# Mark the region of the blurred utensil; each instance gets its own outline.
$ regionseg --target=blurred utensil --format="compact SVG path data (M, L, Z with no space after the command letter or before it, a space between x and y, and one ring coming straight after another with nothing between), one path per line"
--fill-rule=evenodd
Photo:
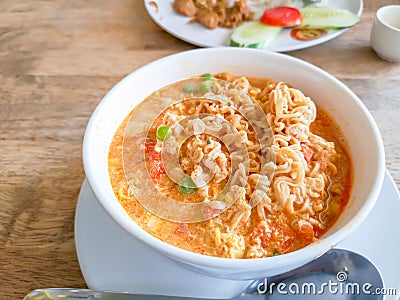
M381 276L374 264L364 257L356 253L346 250L336 249L332 249L317 259L305 265L286 273L268 278L264 278L253 281L242 294L231 299L233 300L268 299L272 300L287 297L301 299L310 299L323 296L326 299L350 298L353 299L373 300L383 299L383 296L375 293L378 289L383 289L383 281ZM60 299L69 300L88 299L127 300L154 300L158 299L165 300L173 299L182 300L194 300L198 298L156 295L143 295L103 291L98 291L87 289L61 288L46 288L32 291L24 297L24 300L55 300ZM301 293L295 294L287 287L294 286ZM280 284L287 286L284 294L281 289L276 289ZM335 294L330 288L330 284L337 288Z
M305 5L313 4L317 4L321 3L321 0L304 0L302 1L306 4Z

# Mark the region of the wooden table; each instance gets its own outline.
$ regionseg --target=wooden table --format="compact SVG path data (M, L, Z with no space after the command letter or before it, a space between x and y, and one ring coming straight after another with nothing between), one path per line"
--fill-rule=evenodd
M70 0L48 1L31 1L1 0L0 5L0 242L0 299L21 299L29 290L40 287L85 287L75 252L74 237L74 213L79 190L85 175L81 164L81 145L85 127L92 111L105 93L123 77L135 69L161 57L196 47L173 37L154 24L147 14L142 0L96 1L78 1ZM379 59L370 48L369 35L375 11L381 6L388 4L400 4L400 0L365 0L365 7L361 23L330 42L304 50L288 53L319 66L342 80L357 93L371 111L380 128L386 149L387 168L400 187L400 64L386 62Z

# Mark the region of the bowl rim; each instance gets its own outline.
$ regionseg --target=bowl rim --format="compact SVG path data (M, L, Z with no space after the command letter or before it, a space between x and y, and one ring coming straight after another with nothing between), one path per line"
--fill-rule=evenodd
M386 14L389 12L394 13L395 9L396 10L400 12L400 5L397 5L394 4L390 5L384 6L378 9L376 13L376 19L385 27L397 33L400 33L400 28L398 28L392 25L387 22L386 15L384 18L384 14Z
M364 221L373 207L379 195L383 183L385 167L385 156L382 139L377 125L371 114L363 103L354 92L338 79L324 70L306 61L284 54L254 49L220 47L222 48L207 48L188 50L163 57L147 64L135 70L126 76L110 89L96 107L90 118L84 135L82 153L84 169L88 182L102 207L118 226L125 230L129 235L140 240L161 253L182 262L194 265L234 270L244 270L263 269L269 266L276 268L298 263L300 257L309 258L311 252L314 259L332 248L347 236ZM300 67L308 68L331 81L347 94L361 110L371 127L377 149L378 159L378 168L374 179L374 183L368 198L357 213L343 226L326 238L322 237L317 241L293 252L277 256L251 259L237 259L209 256L185 250L167 243L155 237L143 229L133 220L129 222L121 220L107 197L111 196L103 194L100 183L96 180L96 176L90 156L90 145L93 139L96 123L106 103L112 99L114 93L137 75L161 63L181 57L221 52L228 53L242 52L246 55L259 55L271 58L281 58L295 63Z

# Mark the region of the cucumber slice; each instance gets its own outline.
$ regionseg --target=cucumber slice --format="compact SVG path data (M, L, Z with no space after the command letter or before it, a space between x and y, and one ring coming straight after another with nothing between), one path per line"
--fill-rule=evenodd
M302 16L303 20L301 25L296 28L302 28L335 29L349 27L354 25L360 21L360 18L355 14L347 10L340 9L336 9L317 7L307 7L300 9Z
M269 26L264 25L257 21L251 21L249 22L245 22L240 25L236 28L231 36L230 41L230 46L240 47L255 48L261 49L266 46L275 39L280 32L282 28Z

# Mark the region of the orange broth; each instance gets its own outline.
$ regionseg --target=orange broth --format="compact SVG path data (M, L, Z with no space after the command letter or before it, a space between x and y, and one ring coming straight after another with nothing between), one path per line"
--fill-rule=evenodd
M116 132L110 146L108 159L110 180L114 192L120 203L133 220L148 233L165 242L180 248L206 255L233 258L256 258L283 254L302 248L315 241L328 231L338 218L348 203L353 179L352 165L343 136L338 125L324 110L318 107L316 120L310 126L312 133L334 143L336 152L334 163L337 169L337 174L329 177L329 184L326 188L328 194L327 198L323 200L324 206L315 217L323 220L325 225L323 229L317 226L299 228L293 216L286 216L283 212L278 215L268 214L266 220L261 220L255 211L256 207L252 208L251 214L248 220L237 225L234 229L230 228L229 222L224 221L233 217L229 209L217 217L197 223L182 224L160 218L145 209L134 196L125 177L122 155L125 129L132 113L127 116ZM153 178L154 185L168 185L168 196L183 202L194 202L199 201L196 194L182 195L177 185L168 181L168 177L164 172L160 171ZM249 82L254 86L262 88L271 80L259 78L249 78ZM148 142L156 144L155 131L150 130ZM146 145L141 145L139 152L146 151ZM305 156L313 156L311 152L304 151ZM125 138L135 140L134 136ZM150 153L146 153L147 160Z

